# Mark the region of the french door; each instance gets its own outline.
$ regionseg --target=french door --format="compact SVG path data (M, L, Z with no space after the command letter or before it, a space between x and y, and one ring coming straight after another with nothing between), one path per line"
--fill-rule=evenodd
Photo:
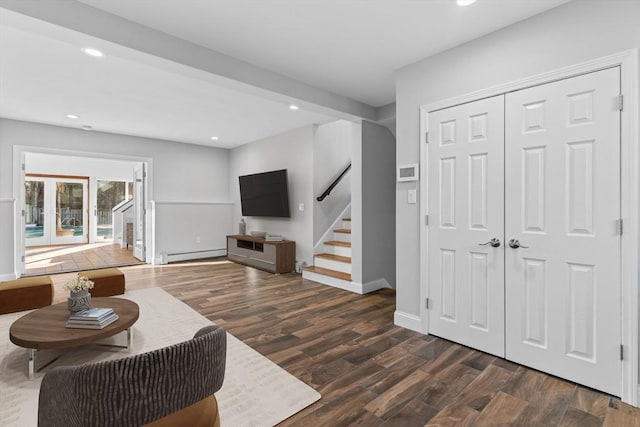
M87 179L27 176L25 180L25 246L63 244L86 243L88 239L87 208Z
M620 69L616 67L434 112L429 114L428 182L429 228L429 331L434 334L615 395L621 395L621 306L621 239L616 226L620 216L620 113L615 102L620 92ZM479 332L485 333L484 343L477 344Z

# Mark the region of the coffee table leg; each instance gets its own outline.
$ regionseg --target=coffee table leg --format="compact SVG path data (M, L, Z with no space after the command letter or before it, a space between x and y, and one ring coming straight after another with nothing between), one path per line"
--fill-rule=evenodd
M131 328L127 328L127 348L129 352L130 353L131 353L133 344L133 329L130 327Z
M29 359L28 363L29 373L29 380L33 380L35 378L35 374L36 354L37 350L35 349L30 349Z

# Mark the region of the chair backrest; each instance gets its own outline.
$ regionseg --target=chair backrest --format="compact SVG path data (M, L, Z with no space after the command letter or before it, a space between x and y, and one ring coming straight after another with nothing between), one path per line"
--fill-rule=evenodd
M116 360L78 366L54 368L44 376L39 394L38 425L42 427L131 426L140 426L180 410L212 395L221 388L224 377L226 354L226 332L222 327L213 325L200 329L191 340L150 352Z

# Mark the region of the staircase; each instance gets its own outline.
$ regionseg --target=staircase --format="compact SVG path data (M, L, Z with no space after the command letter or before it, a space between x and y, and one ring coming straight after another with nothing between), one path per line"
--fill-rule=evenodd
M334 229L332 240L325 241L323 245L324 252L320 253L314 255L314 266L305 267L303 271L303 278L311 280L343 289L352 290L351 275L352 270L351 259L351 218L342 218L342 228Z

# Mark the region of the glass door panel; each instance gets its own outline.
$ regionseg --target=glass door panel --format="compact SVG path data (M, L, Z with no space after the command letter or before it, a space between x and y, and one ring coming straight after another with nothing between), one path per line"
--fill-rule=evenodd
M85 190L86 182L75 182L56 180L55 185L55 238L52 238L52 243L81 243L86 242L86 211L85 206L86 194Z
M24 221L26 246L31 246L48 244L48 239L45 235L45 182L41 180L34 180L30 179L25 181L25 198L24 202L25 210L25 216Z
M95 211L96 219L96 240L111 240L114 238L113 233L113 208L125 200L131 199L133 195L129 188L133 182L115 181L105 181L97 180L97 206Z
M46 177L28 177L25 181L25 246L60 244L87 243L87 179L62 179Z

